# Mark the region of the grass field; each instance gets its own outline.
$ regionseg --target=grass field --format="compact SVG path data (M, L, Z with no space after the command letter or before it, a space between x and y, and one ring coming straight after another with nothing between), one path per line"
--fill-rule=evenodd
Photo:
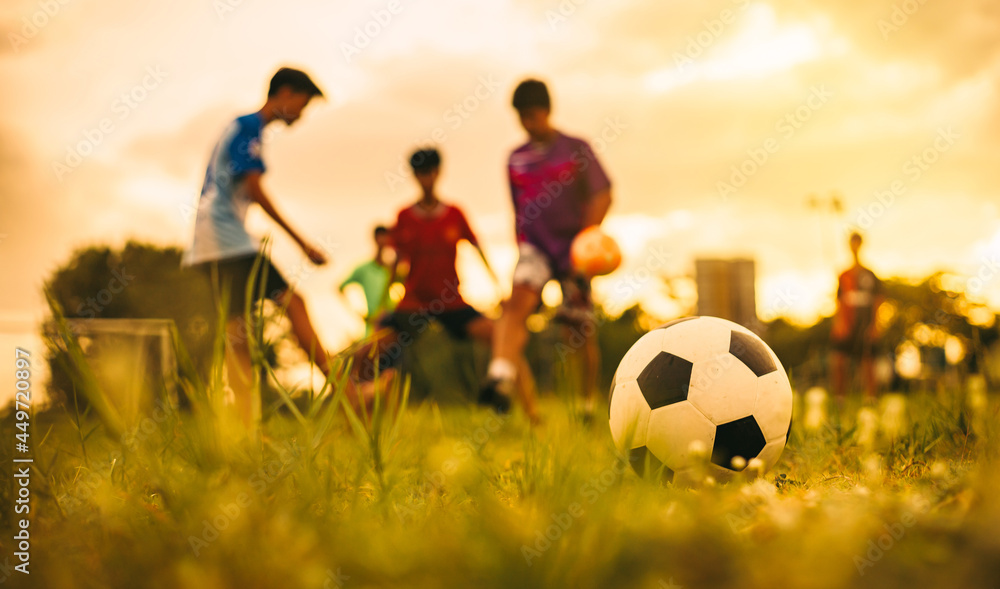
M681 489L636 474L616 456L605 420L581 424L560 398L545 400L546 425L532 430L521 417L499 418L478 409L423 404L400 411L378 410L367 426L326 403L304 403L300 416L285 410L268 415L258 442L241 435L207 391L191 412L160 411L117 434L94 417L53 410L34 415L30 576L13 571L11 514L5 510L2 579L16 587L84 588L363 587L735 587L746 588L925 587L994 588L1000 586L1000 476L997 472L997 403L983 395L893 397L871 412L849 408L840 430L818 412L806 417L799 398L791 441L776 469L759 479ZM9 465L13 444L1 444L2 459ZM4 484L4 505L13 505L12 486Z
M179 348L185 409L163 402L129 422L108 400L64 324L63 338L74 388L89 409L53 407L31 416L30 576L14 571L16 521L10 508L4 509L0 584L18 587L75 588L604 587L691 588L1000 587L1000 480L997 439L999 403L979 387L930 395L886 395L875 408L854 401L839 415L817 394L797 395L790 442L774 471L721 484L708 479L687 489L664 483L654 472L639 477L614 449L606 420L580 421L566 372L543 402L545 425L532 428L520 414L504 417L457 402L468 392L432 391L431 398L452 399L452 404L408 403L409 388L399 380L367 416L346 411L339 393L275 390L276 399L265 401L261 431L249 435L222 400L220 339L208 380L191 377L190 361ZM1 490L4 506L14 506L18 489L6 476ZM12 465L14 440L0 445L0 459ZM256 363L266 368L265 356L257 350Z

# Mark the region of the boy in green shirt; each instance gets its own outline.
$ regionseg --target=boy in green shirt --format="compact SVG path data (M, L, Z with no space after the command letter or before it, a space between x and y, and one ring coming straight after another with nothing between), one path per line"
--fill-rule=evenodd
M359 265L352 272L339 286L339 290L342 294L349 284L358 284L363 290L367 306L367 312L365 316L366 329L365 338L371 336L377 323L382 315L386 312L392 311L395 305L388 294L392 268L392 260L390 254L390 235L387 227L379 225L374 231L374 238L376 246L376 253L373 259Z

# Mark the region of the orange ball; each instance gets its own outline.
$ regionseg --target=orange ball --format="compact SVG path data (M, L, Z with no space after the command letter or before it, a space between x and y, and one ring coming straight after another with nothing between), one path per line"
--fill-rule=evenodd
M609 274L619 267L621 263L621 252L617 243L597 226L591 226L579 233L574 239L570 253L572 267L575 271L587 276L599 276Z

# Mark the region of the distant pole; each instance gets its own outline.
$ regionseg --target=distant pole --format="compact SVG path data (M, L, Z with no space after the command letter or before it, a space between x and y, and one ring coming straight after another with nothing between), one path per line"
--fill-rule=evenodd
M823 265L831 265L836 261L831 259L833 248L837 239L836 231L837 225L837 217L843 213L844 209L842 195L837 191L832 191L828 196L822 197L814 193L809 194L806 198L806 207L817 212L817 238L819 242L819 255ZM832 223L825 222L827 212ZM834 235L829 235L831 226Z

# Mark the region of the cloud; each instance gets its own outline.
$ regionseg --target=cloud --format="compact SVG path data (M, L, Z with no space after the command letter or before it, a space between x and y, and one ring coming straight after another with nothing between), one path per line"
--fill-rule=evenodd
M170 220L161 206L137 206L133 196L118 189L122 174L115 168L96 161L76 171L71 179L61 183L55 179L46 165L21 147L31 143L24 135L8 127L0 127L0 192L3 196L4 215L0 220L0 264L4 269L4 288L0 290L0 308L10 311L36 313L43 307L42 285L55 268L65 263L75 249L94 244L118 245L131 238L163 243L170 243Z
M931 0L900 0L877 3L855 0L834 3L816 2L804 3L791 0L775 0L770 3L783 17L793 19L810 19L819 13L830 19L837 30L846 35L868 59L934 64L950 81L974 75L994 61L1000 49L1000 6L990 0L962 0L958 2L939 2Z
M124 151L123 156L129 162L147 169L153 168L164 174L175 178L200 180L214 144L227 124L234 118L233 107L226 105L220 105L207 108L188 119L178 128L170 132L156 132L143 135L129 144Z
M434 7L410 2L348 61L341 51L386 3L378 0L336 7L319 0L305 0L293 11L274 11L272 3L242 2L231 12L216 14L211 3L118 2L70 3L17 53L0 37L0 78L16 91L0 96L3 197L16 203L0 222L3 255L17 251L18 285L1 295L4 304L29 297L43 272L86 241L148 234L157 240L184 243L189 226L178 214L180 203L194 203L212 145L230 119L260 106L268 76L279 63L298 64L314 74L332 99L311 107L298 125L274 132L264 149L269 166L267 183L292 224L313 237L335 236L343 244L333 272L368 254L370 225L388 221L416 195L403 159L415 147L440 139L445 159L441 192L487 226L497 243L508 243L510 206L503 170L508 152L525 139L509 105L510 91L525 74L549 80L555 101L554 122L566 132L596 141L612 124L623 128L599 154L615 184L614 213L657 218L678 209L703 209L702 225L724 212L717 187L771 138L781 141L731 199L782 226L795 220L807 195L841 191L852 213L870 204L932 142L941 128L955 127L962 138L900 196L899 207L873 228L909 244L906 222L917 226L941 223L935 203L947 197L969 203L994 201L1000 134L1000 8L987 0L862 2L713 0L709 3L514 1L473 4L456 0ZM63 183L55 182L48 166L110 110L116 97L140 81L148 65L162 65L169 77L91 158ZM0 6L0 32L15 30L39 8L36 0L13 0ZM834 94L788 135L778 125L799 110L818 86ZM739 240L775 239L777 251L795 251L793 237L778 230L740 235ZM920 6L897 30L880 29L878 23L915 2ZM966 250L960 243L940 245L942 255L960 258ZM704 230L713 239L736 241L736 232ZM475 95L485 76L495 89ZM949 229L948 237L961 241L963 231ZM679 69L677 55L691 62Z
M0 290L0 307L8 311L28 312L34 309L40 292L44 270L50 266L53 255L65 246L59 242L57 231L63 226L60 210L50 205L51 183L47 182L37 165L17 146L25 144L24 137L7 127L0 125L0 192L3 196L4 215L0 219L0 264L4 269L4 288Z
M892 3L715 2L695 5L625 2L603 11L586 3L561 26L574 27L574 35L594 34L594 41L582 52L560 54L562 61L586 65L587 76L571 94L586 97L586 106L620 112L634 124L615 161L625 168L631 189L646 195L630 202L631 209L675 206L696 195L707 195L769 138L781 139L779 148L741 190L744 198L761 198L775 204L793 204L810 191L840 189L853 201L864 202L884 183L900 175L906 160L920 153L941 129L951 126L963 131L962 143L922 178L919 187L926 199L947 191L989 196L990 168L983 165L984 154L997 153L997 80L1000 10L993 3L973 0L957 3L926 3L884 39L878 21L892 18ZM751 76L715 77L698 72L751 50L757 51L762 41L796 31L811 31L819 51L812 58ZM825 86L834 93L833 99L786 138L775 127L797 109L813 88ZM680 80L661 93L641 82L656 71Z

